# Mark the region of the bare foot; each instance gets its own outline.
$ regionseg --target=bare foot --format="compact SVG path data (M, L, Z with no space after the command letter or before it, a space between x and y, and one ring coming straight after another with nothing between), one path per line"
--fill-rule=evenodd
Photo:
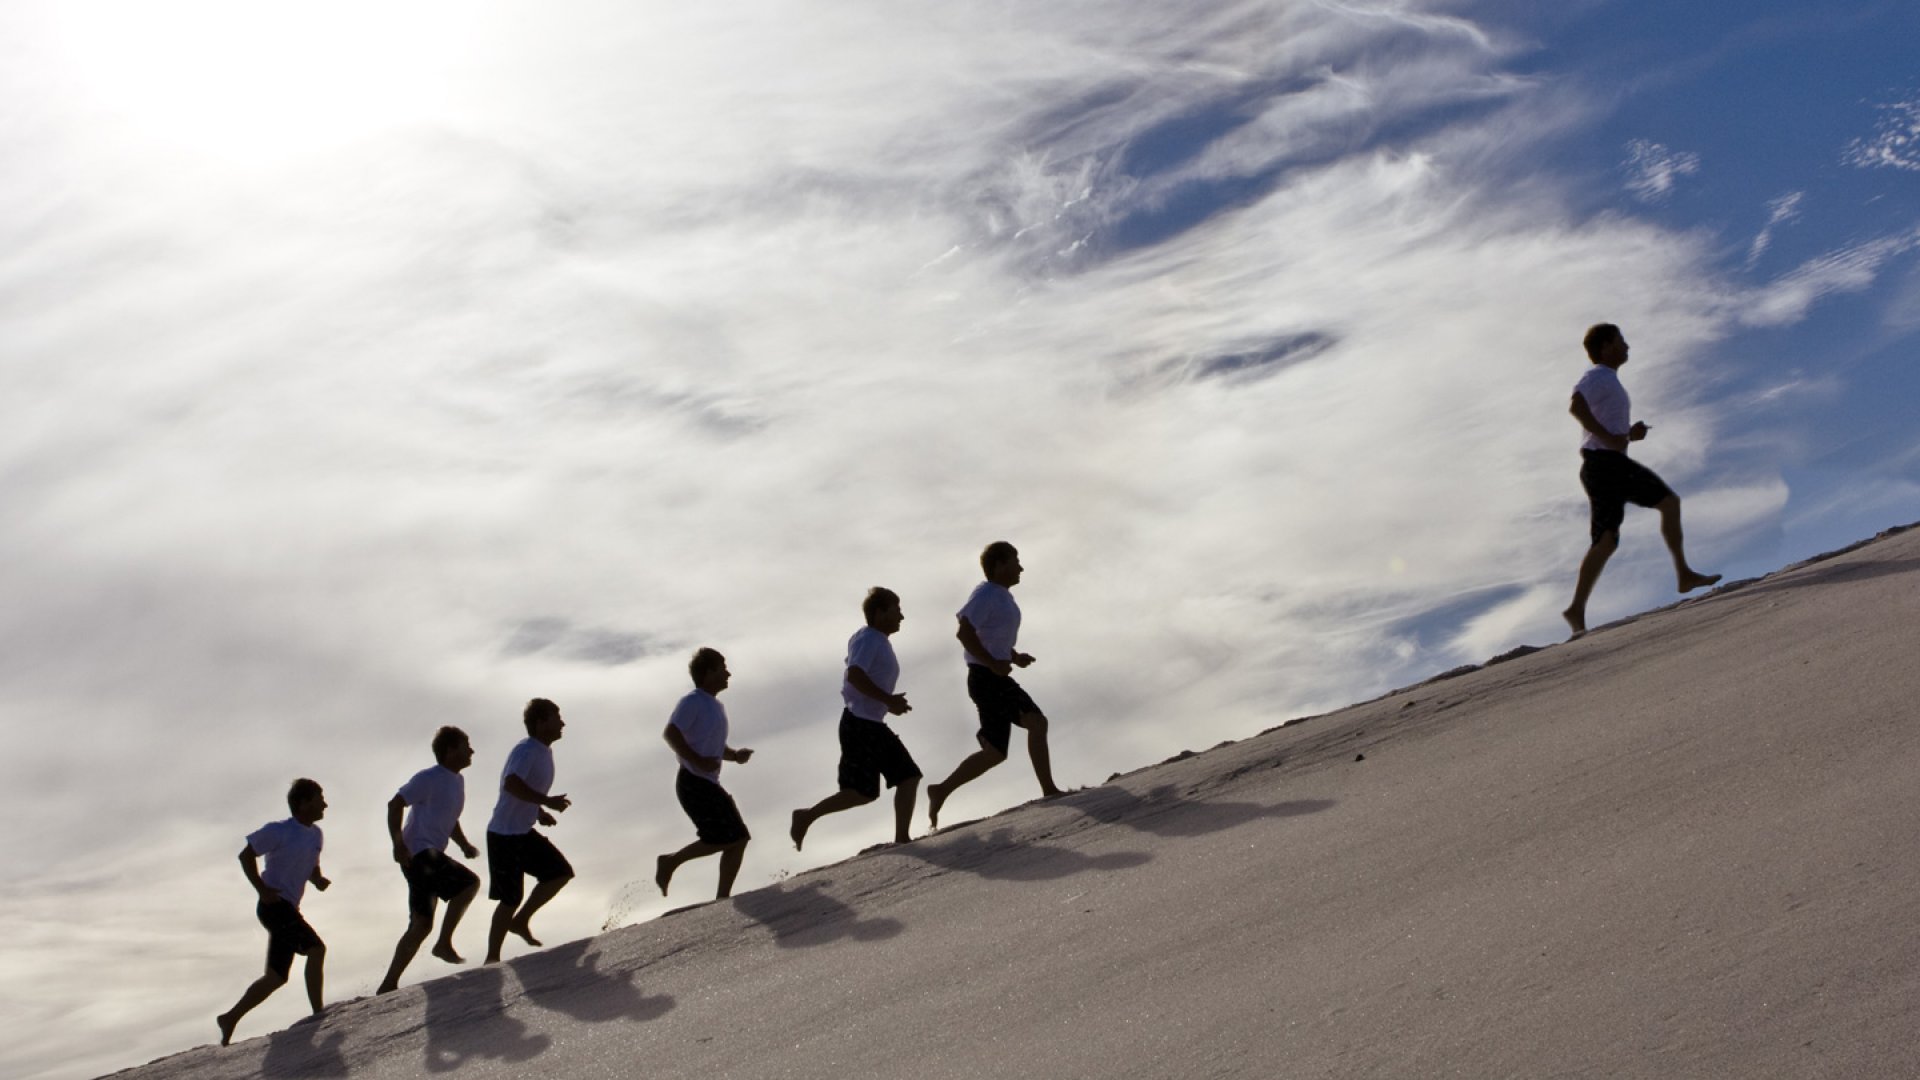
M509 931L522 938L529 944L536 947L541 947L542 943L534 937L527 922L517 920L509 925ZM434 955L439 955L437 947Z
M663 896L667 895L670 882L677 866L672 860L670 855L660 855L657 860L655 881Z
M790 836L794 843L796 850L802 850L804 839L810 827L811 823L804 809L796 809L792 813Z
M448 963L457 965L465 963L464 958L460 956L449 942L440 942L431 951L431 955Z
M1700 588L1712 585L1721 580L1721 575L1717 574L1704 575L1696 572L1689 571L1678 578L1678 592L1685 593Z
M376 996L388 994L397 990L397 983L383 983L375 990Z
M228 1014L220 1014L215 1019L221 1035L219 1045L224 1046L229 1045L238 1019Z
M1585 620L1584 611L1569 608L1562 613L1571 630L1570 639L1576 639L1584 635L1587 631Z
M931 830L938 830L938 817L940 810L950 793L941 784L931 784L926 789Z

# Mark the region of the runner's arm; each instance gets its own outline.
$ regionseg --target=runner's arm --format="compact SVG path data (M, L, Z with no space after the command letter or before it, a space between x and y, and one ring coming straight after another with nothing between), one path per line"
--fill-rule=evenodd
M1620 451L1626 451L1629 441L1629 436L1616 434L1607 430L1593 414L1589 405L1583 395L1576 391L1572 396L1569 412L1580 423L1583 428L1610 448Z
M958 617L959 627L956 635L966 651L978 658L991 670L1002 675L1010 674L1011 664L1007 661L994 658L981 641L976 630L968 619L963 615Z
M687 743L683 734L676 725L669 723L664 730L663 737L670 747L682 758L695 764L704 770L711 772L719 770L721 762L717 759L698 754Z
M271 902L285 900L277 891L266 885L259 875L258 864L259 855L249 843L238 855L244 874L263 902Z
M884 692L878 685L863 669L856 665L850 665L846 672L846 681L861 693L885 705L891 714L900 715L912 710L903 694Z
M395 861L405 868L410 861L410 855L405 846L402 834L402 825L404 809L407 805L403 796L397 793L388 803L388 827L392 842Z

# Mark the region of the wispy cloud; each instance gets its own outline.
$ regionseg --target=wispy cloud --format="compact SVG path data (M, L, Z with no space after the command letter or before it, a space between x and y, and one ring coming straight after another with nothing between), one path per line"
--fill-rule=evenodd
M1770 247L1775 229L1798 218L1800 214L1799 206L1804 196L1804 192L1791 192L1768 202L1769 217L1767 221L1750 245L1746 264L1751 268Z
M1780 326L1801 320L1814 303L1830 295L1861 291L1874 283L1887 263L1920 246L1920 226L1905 231L1833 251L1810 260L1755 292L1742 306L1740 321L1751 326Z
M1627 174L1626 186L1634 196L1644 202L1661 202L1672 194L1680 178L1699 173L1701 162L1699 155L1691 152L1673 150L1662 144L1642 139L1634 139L1627 144L1628 156L1620 166Z
M1891 168L1908 171L1920 171L1920 98L1877 105L1881 115L1873 134L1850 141L1841 157L1845 164L1863 168Z

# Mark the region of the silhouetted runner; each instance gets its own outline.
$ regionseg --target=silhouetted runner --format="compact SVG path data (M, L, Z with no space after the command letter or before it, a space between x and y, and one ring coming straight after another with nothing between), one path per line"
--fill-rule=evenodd
M489 930L486 963L498 963L507 933L512 932L537 948L542 943L532 934L530 918L573 878L573 869L561 852L533 826L553 827L558 821L547 811L564 812L571 804L566 795L548 795L555 774L551 745L560 738L565 725L558 706L550 700L535 697L523 709L523 722L528 735L512 749L503 768L498 799L487 831L487 857L489 864L489 898L498 902ZM524 877L530 875L537 881L531 895L525 893Z
M730 723L725 709L716 696L730 684L730 674L723 655L704 646L693 656L688 669L695 687L678 702L662 735L680 760L674 790L681 806L696 827L698 839L675 852L658 856L655 881L665 896L675 871L686 861L720 853L717 898L728 898L751 837L733 799L718 783L723 760L745 764L754 752L749 748L734 749L727 744Z
M1629 443L1644 439L1650 429L1645 422L1631 422L1630 398L1616 373L1628 360L1629 347L1617 325L1603 322L1588 329L1583 342L1592 365L1575 386L1569 411L1586 432L1582 445L1583 465L1579 476L1591 502L1591 546L1581 562L1572 604L1562 613L1576 638L1586 632L1586 605L1606 563L1617 548L1626 503L1652 508L1660 512L1662 534L1672 557L1679 591L1684 593L1719 582L1720 574L1699 574L1689 567L1684 553L1680 499L1659 476L1626 456Z
M996 541L983 550L980 561L986 580L976 587L958 614L958 635L967 667L969 696L977 708L981 725L976 738L982 748L964 759L945 781L927 786L930 824L937 829L940 810L953 791L1006 760L1013 726L1027 730L1029 755L1044 798L1064 794L1055 784L1050 769L1047 718L1009 673L1013 667L1028 667L1035 657L1015 649L1022 613L1010 590L1020 582L1023 571L1016 549L1007 541Z
M862 605L866 623L848 642L841 692L844 706L837 729L841 752L838 770L839 790L813 806L793 811L790 835L799 851L812 824L822 816L870 803L879 797L881 779L895 789L895 843L906 843L910 838L910 825L922 773L887 721L888 715L903 715L912 709L904 695L894 692L900 668L889 637L898 631L904 619L898 595L883 587L871 588Z
M319 783L302 777L291 784L287 796L291 817L264 825L249 835L238 857L246 878L259 896L256 915L270 935L264 974L252 983L229 1011L216 1017L222 1047L229 1044L238 1021L287 982L294 955L306 955L305 980L313 1016L319 1016L324 1008L322 989L325 945L297 910L308 882L322 892L331 884L318 867L324 837L317 825L327 806ZM262 855L267 860L263 871L258 864Z
M460 774L474 759L469 737L457 727L443 726L436 733L431 744L436 764L417 773L402 786L388 804L388 825L395 860L401 868L408 887L409 925L397 943L390 967L376 994L395 991L401 975L431 931L437 901L448 901L439 939L430 953L451 965L465 963L453 946L453 935L459 921L478 892L479 880L474 872L444 853L449 842L455 842L469 860L480 854L465 835L459 820L465 804L465 782Z

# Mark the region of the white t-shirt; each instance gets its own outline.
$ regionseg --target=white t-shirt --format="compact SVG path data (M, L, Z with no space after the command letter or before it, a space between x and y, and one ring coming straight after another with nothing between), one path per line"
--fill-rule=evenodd
M670 718L670 723L679 730L691 750L700 755L718 760L726 748L729 731L729 721L724 707L715 695L696 688L678 702ZM719 770L706 771L676 753L682 767L689 772L715 783L719 783Z
M1010 662L1021 622L1021 612L1009 588L984 580L975 587L962 609L957 613L972 625L982 645L994 659ZM984 666L973 654L962 646L964 659L971 665Z
M402 831L402 840L411 855L426 850L444 852L464 808L465 792L464 777L439 763L417 773L398 790L397 795L406 802L408 809Z
M848 642L845 668L860 668L879 689L889 694L894 693L900 667L888 635L868 625L857 631ZM848 711L859 718L885 723L889 715L886 705L856 688L843 672L842 697Z
M551 747L530 736L520 741L511 751L503 768L498 799L487 831L503 835L520 835L531 831L538 819L539 806L510 794L505 787L506 776L517 776L539 795L549 795L554 775L554 764Z
M1574 391L1584 399L1595 419L1610 433L1625 436L1631 427L1630 397L1620 380L1616 370L1601 364L1592 364L1576 384ZM1613 448L1604 445L1590 432L1585 432L1581 449L1609 450Z
M317 825L305 825L290 817L263 826L247 836L246 843L254 852L266 858L260 876L263 882L294 907L298 907L309 879L317 868L323 844L323 833Z

